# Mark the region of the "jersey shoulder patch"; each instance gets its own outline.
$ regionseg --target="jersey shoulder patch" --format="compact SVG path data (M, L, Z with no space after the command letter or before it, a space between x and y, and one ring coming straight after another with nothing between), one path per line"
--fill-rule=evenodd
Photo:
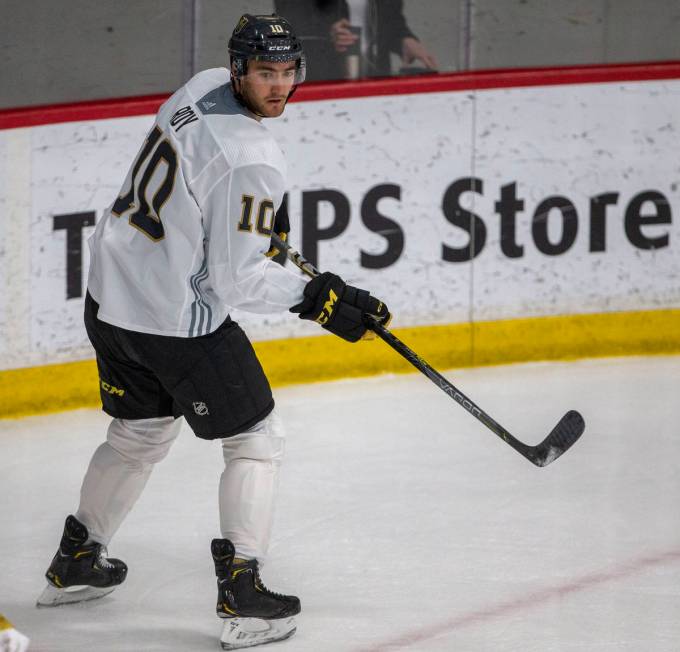
M196 101L196 105L203 115L236 115L244 113L231 99L231 94L229 90L229 84L225 84L213 89Z

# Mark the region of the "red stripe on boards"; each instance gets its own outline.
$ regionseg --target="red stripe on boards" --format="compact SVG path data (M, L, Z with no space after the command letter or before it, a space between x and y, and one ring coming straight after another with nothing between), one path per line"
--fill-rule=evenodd
M301 85L291 101L296 102L334 100L377 96L477 90L570 84L643 81L667 79L680 79L680 61L644 63L572 66L566 67L485 70L456 73L437 73L424 75L382 78L353 81L311 82ZM88 101L75 103L28 107L0 110L0 130L58 123L127 117L141 115L153 115L170 94Z

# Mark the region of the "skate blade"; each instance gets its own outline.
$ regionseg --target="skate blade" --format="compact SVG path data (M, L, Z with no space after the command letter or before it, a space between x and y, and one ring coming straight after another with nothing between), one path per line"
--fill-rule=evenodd
M66 588L58 588L48 584L37 600L36 606L40 608L45 607L54 607L66 604L72 604L97 599L109 594L117 587L111 587L101 588L89 586L78 586Z
M277 619L241 618L228 619L224 624L222 635L220 639L220 643L223 650L233 650L255 646L286 639L293 635L296 630L296 623L294 617Z

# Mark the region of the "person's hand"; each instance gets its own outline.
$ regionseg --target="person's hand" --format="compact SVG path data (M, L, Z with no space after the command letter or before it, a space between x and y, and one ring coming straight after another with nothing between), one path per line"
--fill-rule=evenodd
M355 342L361 339L374 339L375 333L369 329L369 317L387 328L392 316L385 304L367 291L348 285L338 276L329 272L324 272L308 282L304 289L304 297L302 302L290 308L290 312L298 314L301 319L314 321L330 332L350 342Z
M438 64L434 56L429 53L420 41L412 37L407 37L402 40L402 60L405 65L411 64L414 60L419 60L427 68L434 71L438 69Z
M336 51L340 53L345 52L348 48L356 43L359 37L355 34L351 32L349 28L351 24L348 19L341 19L331 25L330 32L330 37Z

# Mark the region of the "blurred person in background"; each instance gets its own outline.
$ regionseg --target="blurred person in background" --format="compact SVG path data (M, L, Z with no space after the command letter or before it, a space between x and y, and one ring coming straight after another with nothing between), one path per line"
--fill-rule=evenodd
M402 66L401 72L407 73L414 62L420 62L421 68L411 68L411 72L437 71L438 62L407 25L403 10L403 0L274 0L275 11L298 25L298 29L310 62L307 75L307 80L352 79L363 77L388 76L392 74L390 54L401 56Z

